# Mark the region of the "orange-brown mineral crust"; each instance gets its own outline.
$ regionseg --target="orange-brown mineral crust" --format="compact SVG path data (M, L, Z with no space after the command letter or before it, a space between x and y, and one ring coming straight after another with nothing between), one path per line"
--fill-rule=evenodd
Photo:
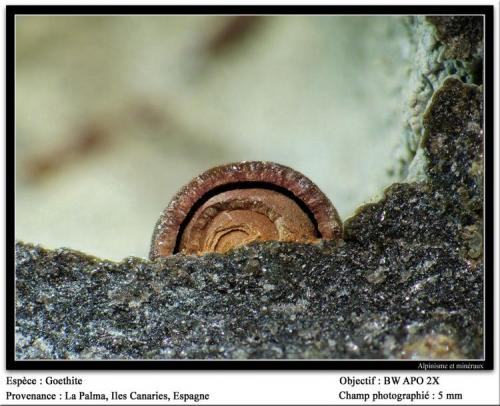
M293 169L272 162L239 162L210 169L194 179L177 193L160 217L153 234L150 258L154 259L179 252L187 254L201 254L207 252L217 252L222 253L253 241L263 241L274 240L294 242L313 242L320 238L332 240L342 238L342 224L337 212L329 200L312 181Z

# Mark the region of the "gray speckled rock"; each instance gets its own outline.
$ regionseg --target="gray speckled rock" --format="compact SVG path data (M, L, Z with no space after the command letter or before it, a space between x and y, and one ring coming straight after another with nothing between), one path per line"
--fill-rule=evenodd
M482 84L483 49L482 32L482 17L466 16L413 16L406 20L409 37L410 50L408 59L409 71L408 84L405 88L407 93L408 103L403 110L405 124L401 134L401 142L396 152L397 157L394 161L394 172L403 177L407 176L412 179L419 178L418 169L420 163L419 148L424 132L423 114L436 90L440 88L446 79L452 74L465 83L472 84Z
M130 258L120 263L107 262L65 249L51 251L21 243L16 246L17 306L17 355L19 359L84 358L351 358L459 357L476 358L482 356L482 266L481 253L482 149L482 96L479 88L450 78L435 95L425 117L426 133L423 145L428 164L428 180L420 183L395 184L389 188L380 202L362 207L346 224L345 239L341 244L326 243L316 246L277 243L255 244L224 255L193 257L176 256L153 262Z
M439 39L446 46L446 57L456 59L466 60L481 57L482 59L483 51L483 16L429 16L425 18L434 25Z
M52 251L20 242L16 244L16 359L100 359L317 358L481 358L483 345L482 177L483 171L482 94L481 87L464 83L456 77L448 77L434 93L423 117L423 135L417 151L421 174L418 181L392 184L379 202L363 206L346 222L344 240L339 243L323 242L317 246L273 242L250 245L223 255L210 254L200 257L174 256L152 262L131 257L118 264L66 249Z

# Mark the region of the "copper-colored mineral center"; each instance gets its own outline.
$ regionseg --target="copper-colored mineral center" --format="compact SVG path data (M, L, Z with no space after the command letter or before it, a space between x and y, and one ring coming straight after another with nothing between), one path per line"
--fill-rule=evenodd
M196 211L185 228L180 239L179 251L188 254L211 252L225 253L229 250L253 241L264 241L273 240L303 242L311 242L318 238L315 226L309 217L294 200L281 193L268 189L253 188L249 189L236 189L220 193L210 198L200 207Z

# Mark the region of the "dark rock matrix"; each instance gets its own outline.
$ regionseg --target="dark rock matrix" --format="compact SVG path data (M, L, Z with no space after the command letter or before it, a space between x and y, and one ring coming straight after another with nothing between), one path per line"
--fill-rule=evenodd
M411 181L391 185L378 202L364 205L345 224L344 239L334 242L322 242L314 245L272 242L252 244L225 254L208 254L200 257L178 255L152 261L129 257L119 263L103 260L67 249L48 250L21 242L16 243L16 359L33 359L477 359L483 357L483 98L481 86L463 83L457 76L449 76L435 92L423 116L423 135L418 148L420 176ZM454 22L438 21L437 31L453 45ZM476 49L475 35L466 47L451 54L469 56ZM471 31L477 33L476 24L471 21Z

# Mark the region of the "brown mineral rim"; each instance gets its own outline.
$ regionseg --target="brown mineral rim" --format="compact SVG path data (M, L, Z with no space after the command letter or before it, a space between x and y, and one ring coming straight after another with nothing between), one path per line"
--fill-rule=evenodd
M313 182L300 173L288 167L270 162L249 162L245 161L212 168L195 178L178 192L160 216L153 234L150 255L150 260L178 253L199 255L208 252L222 253L253 241L264 241L275 240L293 242L309 243L322 239L333 240L342 238L342 223L336 210L329 200Z

